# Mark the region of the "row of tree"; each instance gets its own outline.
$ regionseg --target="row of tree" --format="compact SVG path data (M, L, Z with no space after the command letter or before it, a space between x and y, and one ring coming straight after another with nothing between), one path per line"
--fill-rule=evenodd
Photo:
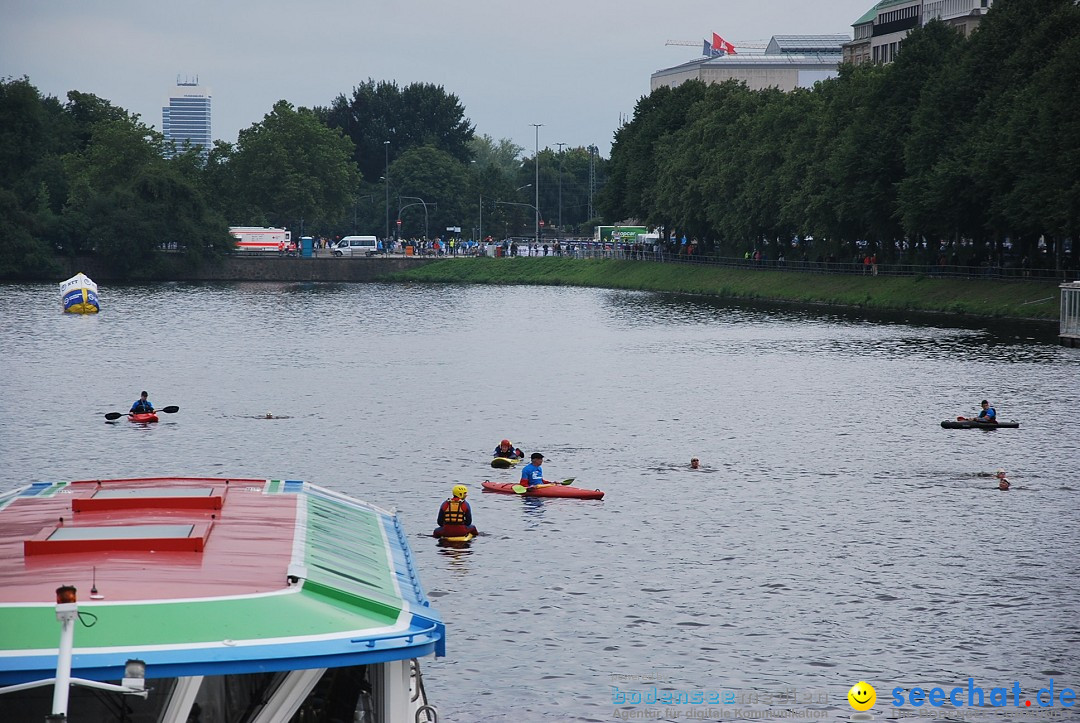
M984 260L1010 246L1016 258L1040 256L1040 247L1056 258L1080 229L1080 6L1072 0L998 0L969 39L936 20L908 35L894 63L843 66L838 77L795 92L753 91L733 82L709 86L696 82L656 90L638 103L632 121L617 131L606 183L597 203L605 218L636 218L694 238L723 254L741 254L755 247L787 248L797 238L811 258L824 253L849 258L853 250L870 248L889 260L917 251L926 261L937 256L942 241L966 247L963 262Z
M211 149L176 149L134 115L94 95L69 91L66 103L40 93L27 78L0 80L0 278L38 277L56 272L55 255L95 253L118 273L129 274L151 268L163 248L181 253L195 266L233 250L227 226L283 226L295 233L334 238L348 233L447 236L446 227L462 227L461 237L492 236L532 232L534 221L532 184L535 178L535 158L522 159L522 147L476 134L457 98L436 86L418 83L400 89L394 83L367 81L323 108L305 109L280 100L261 121L240 132L236 145L217 141ZM605 161L584 148L569 148L558 154L547 148L540 153L539 209L549 228L562 215L564 233L589 233L590 183L602 185Z
M1036 261L1044 247L1058 257L1080 226L1080 6L1071 0L998 0L969 39L936 21L910 33L894 63L842 67L838 77L795 92L752 91L734 82L707 86L696 81L657 90L639 101L633 119L617 131L609 162L587 148L545 149L535 158L523 157L522 147L476 133L457 97L434 85L366 81L324 107L298 108L280 100L261 121L241 131L236 144L218 142L206 153L168 149L162 136L130 113L90 94L71 91L64 102L40 94L27 78L0 80L0 278L48 274L55 255L95 252L121 274L152 266L160 248L175 249L197 265L232 249L229 225L284 226L299 234L333 237L352 233L444 236L448 227L461 227L464 236L532 235L535 203L549 230L561 220L563 235L589 235L595 222L641 222L698 240L698 248L739 255L754 248L790 253L793 238L808 256L840 256L872 249L885 261L915 252L935 261L942 242L966 247L964 263L1011 249ZM589 219L595 189L599 217Z

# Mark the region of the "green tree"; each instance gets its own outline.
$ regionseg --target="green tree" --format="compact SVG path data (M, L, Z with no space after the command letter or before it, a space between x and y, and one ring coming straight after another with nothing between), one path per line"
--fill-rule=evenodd
M666 168L668 159L660 153L661 143L694 120L693 108L705 97L708 86L698 81L691 81L674 88L661 87L639 100L631 121L616 131L608 168L607 181L598 195L596 202L602 216L610 221L652 218L680 213L656 202L656 178ZM671 152L671 145L665 145L666 152Z
M472 137L468 145L471 158L479 168L493 167L503 174L509 176L514 174L520 167L521 163L520 158L525 149L506 138L496 142L490 135L485 134Z
M232 212L243 217L229 220L234 226L262 222L291 227L340 224L356 195L359 178L351 158L353 150L352 142L338 131L325 127L313 111L304 108L294 109L292 105L282 99L262 121L240 132L236 149L228 159L227 181L233 184L237 203Z
M469 177L465 165L445 151L429 146L409 149L393 163L390 170L392 179L402 179L397 189L396 200L397 206L390 209L395 218L402 218L401 235L408 238L425 236L425 203L427 212L427 233L429 237L446 236L446 226L463 226L463 231L475 214L472 208ZM420 198L424 204L403 207L416 203Z
M353 159L365 180L373 184L384 174L388 153L390 163L409 150L423 146L436 148L465 163L471 160L470 142L474 136L474 127L465 116L464 109L456 96L433 84L413 83L400 89L395 82L369 80L353 89L351 99L341 94L327 107L315 108L316 115L328 126L341 130L355 144Z

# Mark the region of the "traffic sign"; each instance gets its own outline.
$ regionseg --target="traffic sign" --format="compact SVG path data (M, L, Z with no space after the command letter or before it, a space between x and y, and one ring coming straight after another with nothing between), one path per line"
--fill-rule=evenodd
M398 218L396 222L398 226L401 226L402 224L402 220Z

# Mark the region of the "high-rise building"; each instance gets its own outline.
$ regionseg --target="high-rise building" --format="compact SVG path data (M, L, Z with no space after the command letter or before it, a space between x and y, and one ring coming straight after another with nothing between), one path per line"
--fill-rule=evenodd
M194 82L177 80L177 86L169 100L169 105L162 108L162 130L166 140L174 142L177 153L196 146L201 147L200 155L205 159L212 145L211 124L211 94L209 89L199 86L197 75Z

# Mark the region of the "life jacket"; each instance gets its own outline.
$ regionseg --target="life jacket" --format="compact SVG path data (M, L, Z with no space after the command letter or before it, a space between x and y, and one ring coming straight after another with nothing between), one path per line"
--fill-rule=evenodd
M461 525L465 524L464 501L456 498L451 498L445 502L443 507L444 511L443 522L444 525Z

